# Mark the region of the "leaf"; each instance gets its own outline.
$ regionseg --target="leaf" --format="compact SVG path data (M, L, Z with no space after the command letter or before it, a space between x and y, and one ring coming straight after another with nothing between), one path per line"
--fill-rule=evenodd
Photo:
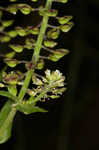
M2 91L4 90L0 91L0 95L8 98L15 101L17 100L17 97L10 93L6 91Z
M16 106L16 109L19 111L23 112L25 114L29 114L39 112L48 112L46 110L35 106L34 107L35 103L33 104L28 104L24 103L26 104L22 103L24 104L20 104Z
M11 110L11 105L12 104L11 101L6 102L6 103L2 109L0 113L0 130L2 127L6 119L6 120ZM5 142L10 138L11 135L12 123L10 124L9 125L2 134L0 134L0 144L1 144ZM0 131L1 131L1 130Z

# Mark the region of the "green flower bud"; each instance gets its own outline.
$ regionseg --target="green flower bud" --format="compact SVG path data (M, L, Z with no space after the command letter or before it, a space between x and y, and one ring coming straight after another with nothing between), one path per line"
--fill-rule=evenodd
M48 40L44 41L44 46L52 48L56 46L58 44L56 42Z
M2 19L3 13L0 9L0 19Z
M32 97L36 96L37 92L36 91L32 89L28 89L27 93L31 96L34 96Z
M53 9L51 9L45 12L49 17L56 17L58 13L57 10Z
M10 2L16 2L18 0L10 0Z
M39 85L43 85L43 82L34 75L32 77L33 84L41 86Z
M32 9L33 8L29 5L25 4L19 4L17 5L20 11L25 15L27 15L31 13Z
M61 24L65 24L69 22L72 18L72 16L66 16L62 17L58 17L58 22Z
M67 0L56 0L57 2L66 3L69 1Z
M5 9L12 14L16 15L16 14L18 10L17 6L18 5L14 4L7 7L9 8Z
M60 31L59 29L52 29L48 31L47 34L48 38L55 39L57 39L59 37Z
M37 2L39 0L30 0L33 2Z
M8 42L12 39L8 36L4 36L0 37L0 42L4 43L7 42Z
M16 45L12 44L14 45L10 44L9 47L13 49L15 52L19 53L23 51L24 47L21 45Z
M4 20L6 21L2 21L2 25L5 27L8 27L12 25L14 21L12 20Z
M15 38L17 36L17 32L14 30L12 30L8 32L8 34L11 38Z
M4 26L0 26L0 31L4 31L5 27Z
M30 34L37 35L39 34L39 28L31 26L29 28L28 26L28 31Z
M74 24L71 22L68 23L64 25L61 25L60 28L62 32L67 32L72 28Z
M26 29L24 29L21 27L16 27L15 29L17 34L20 36L22 36L22 37L27 35L27 33Z
M30 51L32 49L34 44L35 44L35 40L33 39L27 38L25 41L25 48L29 49Z
M49 56L49 60L51 60L55 62L62 58L64 56L68 54L70 52L66 49L56 49L58 50L54 51L54 53L50 55Z
M17 60L13 60L9 59L5 58L7 59L4 59L4 61L8 66L13 68L14 66L15 68L18 63L18 61Z
M53 9L47 10L43 10L43 8L42 10L43 6L39 7L42 9L39 10L39 14L42 16L46 15L50 17L56 17L58 12L56 11L58 10Z
M50 95L49 97L53 99L56 99L60 97L59 95Z
M9 93L10 93L14 96L18 95L17 94L17 89L16 85L9 85L8 88Z
M2 83L0 83L0 88L2 88L6 86Z
M44 60L42 59L41 58L37 64L36 69L40 70L43 69L44 65Z
M17 84L18 81L17 76L15 73L11 73L7 74L7 75L3 77L3 82L9 84L13 85Z
M4 73L3 74L3 82L9 84L14 85L18 84L19 81L23 79L23 77L24 77L22 73L18 71L14 72L12 72L8 74Z
M13 58L14 57L16 53L13 51L8 53L4 56L7 58Z

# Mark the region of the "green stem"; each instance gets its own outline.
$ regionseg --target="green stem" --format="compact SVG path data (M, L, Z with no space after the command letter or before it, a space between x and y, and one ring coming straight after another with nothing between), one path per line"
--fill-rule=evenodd
M40 51L42 47L42 44L44 36L45 33L47 28L48 22L49 17L46 15L46 12L43 17L43 19L40 31L37 41L34 51L33 58L35 64L36 64L39 58ZM50 9L52 4L52 0L47 0L45 8L45 10L49 10Z
M27 73L24 83L24 84L21 89L19 94L18 99L20 101L22 101L25 95L30 82L33 72L33 70L29 70Z

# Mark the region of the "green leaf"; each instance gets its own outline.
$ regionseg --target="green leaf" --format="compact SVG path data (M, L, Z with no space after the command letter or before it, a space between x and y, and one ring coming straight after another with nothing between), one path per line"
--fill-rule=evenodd
M15 101L17 100L17 97L10 93L6 91L2 91L4 90L0 91L0 95L8 98Z
M23 104L25 103L17 105L16 104L16 109L19 111L23 112L25 114L29 114L39 112L48 112L46 110L35 106L34 107L35 103L33 104L25 104L27 103Z
M0 113L0 132L1 130L1 129L10 112L11 110L11 103L12 105L11 101L10 101L6 102L6 103L2 109ZM4 133L3 131L1 135L0 133L0 144L4 143L5 142L9 139L11 135L12 123L10 124L9 125L4 131Z

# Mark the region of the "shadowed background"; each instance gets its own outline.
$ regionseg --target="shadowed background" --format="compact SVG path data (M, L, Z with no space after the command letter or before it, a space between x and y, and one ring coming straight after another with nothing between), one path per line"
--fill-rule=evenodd
M99 0L69 0L68 4L64 5L60 4L54 4L52 8L56 8L59 10L59 14L64 15L72 15L74 16L73 20L75 24L73 28L70 32L66 34L62 34L59 39L59 43L62 47L70 49L70 54L61 59L57 64L51 63L44 68L49 68L53 70L58 69L62 71L67 77L67 84L68 90L63 95L60 99L52 101L48 101L45 103L40 103L39 105L49 110L49 112L45 114L34 114L27 116L20 113L17 113L13 126L12 137L9 141L4 144L0 145L0 149L21 150L33 150L31 149L40 150L42 149L45 150L99 150L99 125L98 121L99 111L99 104L98 100L99 96L99 53L98 36L99 30L98 26L99 20L98 21L99 11ZM20 15L15 19L17 20L16 24L26 25L27 20L31 22L31 16L24 18ZM33 23L38 23L38 17L33 18ZM0 5L7 5L7 3L5 4L4 0L0 0Z

